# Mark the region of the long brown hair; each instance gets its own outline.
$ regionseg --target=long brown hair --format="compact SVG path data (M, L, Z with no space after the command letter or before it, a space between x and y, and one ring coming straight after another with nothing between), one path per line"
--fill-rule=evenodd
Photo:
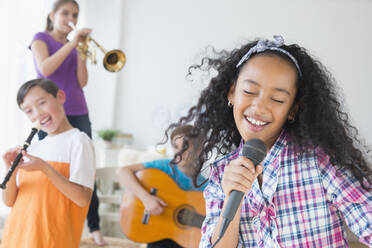
M57 0L54 4L51 13L54 12L55 12L63 5L67 3L72 3L77 6L78 10L79 8L79 4L74 0ZM45 31L49 32L53 31L53 23L48 14L47 17L47 21Z

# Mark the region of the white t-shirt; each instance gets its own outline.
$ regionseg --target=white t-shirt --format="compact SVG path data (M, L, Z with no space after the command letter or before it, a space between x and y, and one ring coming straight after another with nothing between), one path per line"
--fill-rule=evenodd
M42 140L31 144L27 151L30 155L38 157L46 161L59 162L70 164L69 177L69 181L85 186L93 190L95 178L96 160L95 152L93 143L87 135L76 128L74 128L59 134L51 136L47 136ZM17 187L18 185L18 174L17 176Z

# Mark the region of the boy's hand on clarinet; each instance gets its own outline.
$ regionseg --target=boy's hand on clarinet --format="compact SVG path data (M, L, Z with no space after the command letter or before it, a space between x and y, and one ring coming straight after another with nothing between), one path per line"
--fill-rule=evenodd
M7 170L9 170L9 169L19 153L21 152L22 148L21 146L17 146L19 147L15 147L8 150L2 155L3 160L6 166ZM20 162L20 164L23 163L23 157Z
M165 206L167 206L167 205L163 200L156 196L148 194L150 195L148 195L142 199L142 203L144 204L145 210L149 212L152 215L160 215L163 211Z
M20 164L19 168L28 171L44 171L49 165L47 162L37 157L30 155L25 151L22 151L23 156L27 158L28 159L27 161L23 161L23 163L20 163Z
M222 189L226 196L229 196L232 190L240 191L245 193L250 190L255 179L262 173L263 169L262 165L260 164L255 167L253 163L247 158L243 156L241 156L234 160L230 161L230 163L225 167L222 180Z
M92 29L87 28L84 28L77 30L74 37L72 41L75 47L77 46L79 42L83 42L86 38L92 31Z

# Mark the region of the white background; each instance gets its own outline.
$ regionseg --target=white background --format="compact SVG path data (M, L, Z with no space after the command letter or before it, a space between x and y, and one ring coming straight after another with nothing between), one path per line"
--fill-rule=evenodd
M372 52L370 48L372 44L372 1L359 0L271 1L252 1L248 0L220 1L213 0L201 1L194 0L182 1L165 0L153 1L141 0L131 1L120 1L121 7L120 25L113 24L120 27L115 33L120 33L120 47L127 55L127 64L118 75L116 86L116 97L111 121L106 124L133 134L135 144L142 146L154 144L162 138L165 122L174 121L194 103L203 84L197 82L191 83L185 79L188 67L192 64L198 62L206 46L211 45L218 49L232 49L253 38L260 37L270 38L275 34L282 34L287 43L297 43L308 49L310 53L320 59L334 75L344 93L344 105L352 118L352 122L357 126L370 145L372 141L372 133L369 126L372 121L371 108L371 99L372 85L370 76ZM103 82L94 82L92 76L87 94L94 128L100 128L100 113L107 111L101 104L101 100L93 98L94 86ZM99 22L105 22L105 15L112 19L111 11L117 11L108 6L96 10ZM97 33L104 31L94 27ZM99 1L90 0L88 4Z

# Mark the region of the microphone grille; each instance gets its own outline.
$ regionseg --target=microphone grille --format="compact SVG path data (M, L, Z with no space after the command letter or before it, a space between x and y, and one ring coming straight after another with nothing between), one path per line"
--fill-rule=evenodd
M244 156L251 160L255 166L259 164L266 156L267 150L266 152L266 147L264 143L264 142L259 139L249 139L243 146L243 150L242 152L243 156Z

